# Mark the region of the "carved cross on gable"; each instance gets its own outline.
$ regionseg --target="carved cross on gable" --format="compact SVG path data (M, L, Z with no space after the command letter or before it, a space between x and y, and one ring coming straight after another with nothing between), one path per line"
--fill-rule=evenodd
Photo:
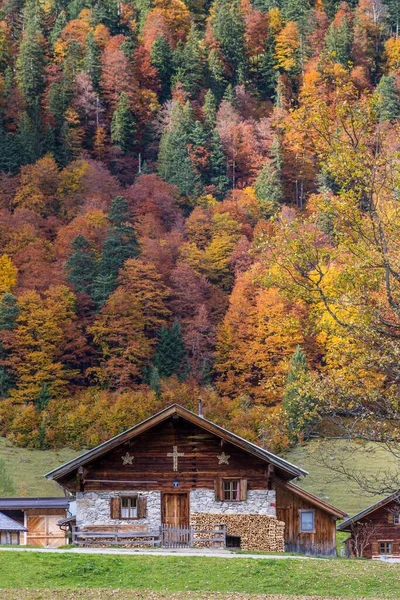
M173 459L173 471L178 471L178 458L184 456L184 453L182 452L178 452L177 447L178 446L173 446L173 452L167 453L167 457L172 457Z

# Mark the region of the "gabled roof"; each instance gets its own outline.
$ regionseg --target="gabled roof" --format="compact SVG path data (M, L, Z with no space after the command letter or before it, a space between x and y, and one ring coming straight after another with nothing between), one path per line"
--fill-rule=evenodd
M127 441L145 432L173 416L176 415L240 448L246 452L277 467L291 478L294 478L309 474L306 471L248 441L177 404L174 404L133 427L103 443L91 450L53 470L46 474L46 478L56 480L72 472L78 468L88 463Z
M31 498L21 497L19 498L0 498L0 510L22 510L32 508L40 509L55 508L66 509L69 503L68 499L64 497L41 497Z
M0 513L0 531L9 531L14 532L18 531L20 532L24 532L28 531L27 528L22 525L1 512Z
M393 501L398 500L400 503L400 490L399 490L361 511L352 517L349 518L338 526L337 529L340 531L351 531L351 526L356 522L367 516L372 513L378 509L383 507Z
M311 493L299 487L291 482L285 482L284 487L288 490L292 492L306 501L322 510L331 515L339 519L343 519L349 516L345 512L333 506Z

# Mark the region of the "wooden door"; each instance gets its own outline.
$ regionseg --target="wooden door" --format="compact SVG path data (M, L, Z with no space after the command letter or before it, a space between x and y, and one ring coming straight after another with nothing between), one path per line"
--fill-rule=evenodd
M27 526L28 530L27 537L27 544L29 545L45 547L47 546L52 547L58 547L65 544L65 533L58 527L57 523L60 518L59 516L35 515L31 515L27 517Z
M163 495L162 518L163 524L173 527L187 527L189 523L189 498L187 493L164 493Z
M189 524L189 499L188 494L184 493L179 494L167 493L163 494L162 511L162 543L164 547L180 548L189 546L191 542L191 530Z

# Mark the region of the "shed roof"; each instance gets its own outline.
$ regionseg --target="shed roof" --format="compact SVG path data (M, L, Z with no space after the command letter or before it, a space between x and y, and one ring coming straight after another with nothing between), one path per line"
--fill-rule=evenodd
M24 532L28 531L27 528L22 525L16 521L4 514L4 513L0 512L0 531L10 531L14 532L18 531L20 532Z
M177 415L188 421L238 447L252 455L275 466L286 474L286 477L293 478L309 474L308 472L264 449L225 429L177 404L173 405L152 416L144 421L103 443L91 450L53 470L46 474L46 478L56 480L95 459L123 443L141 434L171 417Z
M351 526L356 522L366 517L378 509L383 507L390 502L398 500L400 503L400 489L392 494L366 508L355 515L349 518L339 525L337 528L340 531L351 531Z
M63 497L38 497L32 498L20 497L18 498L0 498L0 510L22 510L32 508L40 509L53 508L67 509L69 502L67 498Z
M299 487L291 482L285 482L284 487L300 497L304 500L324 511L329 514L339 519L343 519L349 516L345 512L337 508L323 500L311 493Z

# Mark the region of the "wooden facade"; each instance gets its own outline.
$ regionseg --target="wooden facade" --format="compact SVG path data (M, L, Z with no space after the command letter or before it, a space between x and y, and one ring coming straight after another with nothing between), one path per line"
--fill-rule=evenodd
M225 512L220 507L224 501L230 514L259 513L264 518L277 518L285 523L285 549L315 554L335 555L335 520L347 515L292 485L290 481L307 473L294 465L179 406L175 405L55 470L47 475L71 493L77 494L85 507L96 497L100 503L109 498L109 521L104 522L104 532L113 522L120 532L138 522L137 531L143 535L146 530L153 535L155 530L154 522L148 523L151 511L147 506L147 500L159 494L160 527L187 528L191 521L191 514L202 512L201 499L205 493L206 512ZM299 530L301 524L296 517L301 510L307 511L307 518L314 518L315 531L303 535ZM95 517L93 527L85 522L85 529L102 528ZM104 503L100 510L104 520Z
M276 490L276 506L277 518L285 522L285 550L289 552L296 552L311 555L336 556L336 521L344 517L345 513L327 504L315 496L299 488L293 484L276 480L274 485ZM303 510L312 512L314 526L311 531L301 531L301 515Z
M179 417L170 419L138 436L124 442L116 448L111 450L94 461L84 465L77 471L59 479L58 482L70 491L90 491L114 489L120 491L132 489L132 486L145 490L159 490L166 493L171 491L184 493L197 488L213 489L217 480L236 478L246 478L248 489L272 489L271 464L255 457L250 460L247 452L222 439ZM178 469L174 472L173 457L167 454L173 454L174 447L181 456L177 457ZM222 453L229 458L229 463L220 462L218 458ZM280 476L288 478L288 474L283 470Z
M362 511L344 522L338 528L338 530L349 532L350 536L346 541L346 552L348 556L360 556L370 559L378 559L384 557L393 557L400 558L400 493L397 492L393 494Z

